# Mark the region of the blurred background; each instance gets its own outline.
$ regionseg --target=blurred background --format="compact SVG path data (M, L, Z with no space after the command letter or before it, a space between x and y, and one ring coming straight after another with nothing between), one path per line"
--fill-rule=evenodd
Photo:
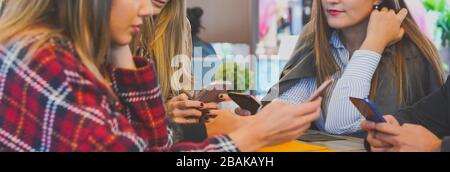
M281 70L289 59L297 40L299 34L302 30L303 25L309 21L311 10L312 0L187 0L188 8L200 8L204 11L201 17L201 29L199 32L198 38L207 43L211 43L212 50L207 55L214 55L221 60L225 59L229 55L254 55L258 58L253 59L249 67L235 66L240 71L250 70L244 79L252 84L254 89L250 93L259 97L263 96L271 86L277 82ZM441 53L447 72L450 56L449 42L450 15L450 0L406 0L411 13L422 30L434 43ZM278 55L280 58L274 58L266 55ZM225 66L217 70L224 70ZM273 73L268 77L267 73ZM215 73L223 73L219 71Z

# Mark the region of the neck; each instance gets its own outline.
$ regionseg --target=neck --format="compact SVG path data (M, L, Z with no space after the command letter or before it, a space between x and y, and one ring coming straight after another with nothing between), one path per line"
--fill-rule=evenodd
M344 45L350 53L351 54L353 54L353 52L359 49L363 43L366 37L368 24L368 20L361 22L361 23L351 27L346 28L341 30L341 34L340 35Z

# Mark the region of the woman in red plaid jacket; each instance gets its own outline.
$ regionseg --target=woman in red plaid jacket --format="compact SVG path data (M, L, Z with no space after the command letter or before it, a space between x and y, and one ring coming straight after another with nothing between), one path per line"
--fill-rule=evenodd
M96 1L88 0L8 0L0 19L0 151L41 152L57 151L61 152L78 151L86 152L97 151L254 151L262 147L283 143L298 138L318 116L320 111L320 100L301 105L291 105L280 102L276 102L266 107L245 126L231 134L210 138L200 143L178 143L173 145L171 141L171 130L167 127L165 111L152 61L137 57L133 58L128 46L134 34L138 33L144 17L152 14L152 4L147 0L130 1L126 0Z

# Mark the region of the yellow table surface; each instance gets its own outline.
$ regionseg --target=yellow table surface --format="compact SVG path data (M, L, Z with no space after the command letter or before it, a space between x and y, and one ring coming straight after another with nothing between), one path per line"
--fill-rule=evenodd
M298 141L293 141L287 143L275 146L263 148L257 151L260 152L335 152L326 147L309 144Z

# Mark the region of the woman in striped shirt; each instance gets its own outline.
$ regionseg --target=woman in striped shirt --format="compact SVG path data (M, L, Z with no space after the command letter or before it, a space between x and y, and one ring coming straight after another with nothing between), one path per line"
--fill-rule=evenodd
M407 12L407 8L403 0L370 0L366 1L354 0L322 0L314 2L311 22L304 28L293 57L286 66L279 83L273 87L263 101L269 102L277 98L293 103L304 103L313 92L326 78L331 77L336 81L329 90L323 101L323 112L320 119L315 123L317 128L332 134L362 134L359 124L364 120L360 113L349 101L349 97L366 98L372 99L383 114L390 114L402 108L413 104L443 84L443 75L439 55L435 47L421 32L411 16Z

